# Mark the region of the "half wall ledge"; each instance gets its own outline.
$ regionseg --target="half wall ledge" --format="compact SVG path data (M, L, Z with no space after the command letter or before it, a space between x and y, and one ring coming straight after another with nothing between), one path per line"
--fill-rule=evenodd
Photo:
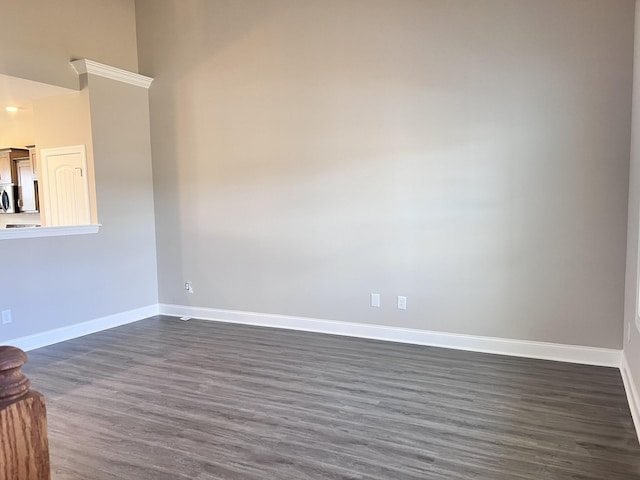
M101 226L101 224L93 224L89 225L65 226L33 227L0 229L0 240L32 238L78 235L98 233Z

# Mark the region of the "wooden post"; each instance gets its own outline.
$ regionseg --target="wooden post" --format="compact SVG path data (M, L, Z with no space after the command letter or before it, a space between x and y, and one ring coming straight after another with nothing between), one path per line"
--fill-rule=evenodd
M29 390L30 382L20 369L27 360L27 355L20 349L8 346L0 346L0 480L50 480L50 472L45 403L44 396L35 391Z

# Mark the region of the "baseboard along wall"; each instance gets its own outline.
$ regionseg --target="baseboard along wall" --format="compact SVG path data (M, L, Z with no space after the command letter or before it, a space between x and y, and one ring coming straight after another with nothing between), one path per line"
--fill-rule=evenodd
M620 364L621 375L623 380L629 406L633 420L636 432L640 442L640 393L635 383L632 375L630 369L626 355L622 351L621 358L621 366Z
M508 339L438 332L414 329L289 316L167 304L154 304L135 309L40 333L9 340L4 343L28 351L137 321L160 314L177 317L191 317L204 320L296 330L421 345L514 356L620 368L635 428L640 438L640 396L630 372L626 357L621 350Z
M177 305L159 304L159 314L178 317L190 317L206 320L314 332L355 337L479 352L591 365L612 367L620 369L636 432L640 442L640 397L631 376L626 358L621 350L487 337L457 334L384 326L269 314Z
M80 337L137 321L159 314L157 303L147 306L122 312L75 324L51 330L6 341L5 343L19 348L25 351L28 351Z
M423 330L299 317L176 305L160 304L159 308L160 314L180 317L184 316L207 320L288 329L372 339L496 354L542 359L601 366L620 367L621 350L497 338L438 332Z

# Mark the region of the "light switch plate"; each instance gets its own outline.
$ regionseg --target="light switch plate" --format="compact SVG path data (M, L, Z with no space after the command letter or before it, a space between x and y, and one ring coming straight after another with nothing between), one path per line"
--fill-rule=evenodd
M381 297L380 299L380 294L376 293L372 293L371 296L371 307L375 307L378 308L380 307L380 303Z
M398 304L398 309L405 310L406 310L407 306L407 297L405 296L398 296L398 301L397 306Z

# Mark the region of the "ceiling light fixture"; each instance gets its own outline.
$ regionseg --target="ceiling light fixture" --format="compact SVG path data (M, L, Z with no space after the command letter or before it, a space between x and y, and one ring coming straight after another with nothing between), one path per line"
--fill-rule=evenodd
M6 106L6 108L5 108L7 112L16 112L18 111L18 107L14 106Z

